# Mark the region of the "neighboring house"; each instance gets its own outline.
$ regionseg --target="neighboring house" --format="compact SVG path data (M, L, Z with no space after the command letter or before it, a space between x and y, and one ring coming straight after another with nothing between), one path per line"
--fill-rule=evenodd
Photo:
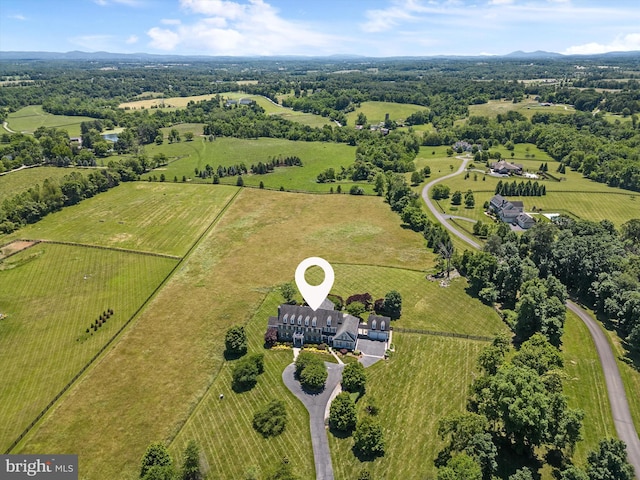
M502 160L494 163L490 166L494 173L501 174L521 174L524 167L520 164L513 164L505 160Z
M226 104L227 107L234 105L243 105L247 106L248 105L252 105L254 102L254 100L247 98L242 98L238 100L232 99L227 99Z
M526 213L522 213L516 217L516 224L521 227L521 228L526 229L530 228L535 225L535 220L531 216Z
M523 214L524 210L523 202L519 201L509 201L504 197L498 194L491 198L489 209L495 214L505 223L515 224L519 215Z
M376 340L388 340L390 324L390 318L371 314L366 324L361 324L360 319L349 314L335 310L334 306L330 301L326 300L316 311L307 306L283 304L278 307L278 317L269 317L268 328L277 328L278 341L293 343L294 347L301 347L306 343L312 343L317 344L324 343L332 347L340 349L355 350L358 337L365 337Z

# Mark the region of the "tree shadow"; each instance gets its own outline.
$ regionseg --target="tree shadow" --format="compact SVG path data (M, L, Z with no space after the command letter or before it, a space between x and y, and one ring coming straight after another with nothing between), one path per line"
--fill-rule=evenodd
M243 393L249 391L253 389L257 383L257 381L253 382L232 382L232 390L236 393Z
M528 454L519 453L515 452L511 445L503 439L496 440L496 445L498 452L496 459L498 466L496 476L500 478L507 478L512 475L518 470L524 467L529 468L533 475L534 480L539 480L541 476L537 472L542 468L543 464L533 453Z
M241 352L232 352L226 349L223 353L224 359L227 361L237 360L243 356L247 353L247 351Z
M372 462L382 455L376 454L372 454L368 452L362 452L361 450L357 449L355 445L351 448L353 455L361 462Z
M329 432L335 437L339 439L345 439L351 437L353 433L353 430L345 431L336 429L329 424Z
M308 394L309 395L318 395L324 392L325 388L325 385L317 389L314 389L301 383L301 387L304 393Z

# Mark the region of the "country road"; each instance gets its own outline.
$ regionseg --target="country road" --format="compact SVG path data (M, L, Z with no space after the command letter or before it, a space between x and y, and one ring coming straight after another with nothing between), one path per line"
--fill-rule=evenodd
M422 197L431 211L442 225L454 235L458 237L476 249L482 249L481 245L460 232L452 226L446 220L449 216L440 212L433 203L431 198L429 196L429 189L437 183L443 180L457 176L464 171L471 158L459 157L455 157L462 160L462 164L457 171L445 176L436 179L426 184L422 191Z
M636 478L640 480L640 440L633 423L625 390L613 352L605 334L601 330L598 324L587 311L571 301L567 301L567 308L576 314L587 326L594 342L604 374L611 409L618 438L626 443L629 462L633 465L636 473ZM430 210L445 228L475 249L481 249L481 245L453 227L445 220L451 216L440 212L429 197L429 189L438 182L458 175L464 171L470 159L461 157L457 157L464 161L456 172L434 180L425 185L422 191L422 196Z

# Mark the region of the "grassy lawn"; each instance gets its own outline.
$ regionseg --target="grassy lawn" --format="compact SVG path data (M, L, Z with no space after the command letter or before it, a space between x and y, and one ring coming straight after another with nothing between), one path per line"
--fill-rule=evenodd
M244 189L222 218L137 319L135 325L82 380L17 450L22 452L71 451L79 453L82 471L89 478L135 478L139 465L139 460L149 442L170 438L217 375L222 363L223 332L232 324L244 323L251 318L273 286L292 279L298 262L309 256L320 255L333 263L375 264L411 268L430 268L434 257L425 250L420 234L400 228L398 217L377 197L318 196ZM100 415L94 415L96 405L100 405Z
M379 420L384 430L386 446L385 456L372 462L361 462L352 454L353 438L349 437L341 439L329 434L335 476L337 480L354 479L362 468L370 469L373 478L385 478L412 479L435 478L436 471L433 462L438 452L444 445L437 435L437 421L445 415L464 410L468 387L472 380L477 356L486 343L465 340L410 334L394 334L395 354L389 361L377 363L368 369L367 392L358 403L359 417L365 416L364 407L368 397L374 397L380 408Z
M122 184L113 189L58 212L49 215L39 222L21 229L9 236L0 237L2 244L12 238L26 238L64 241L129 249L183 256L195 240L205 229L236 190L235 186L215 188L211 185L178 185L171 183L130 182Z
M219 138L212 142L202 138L198 138L191 142L147 146L147 152L151 157L160 151L170 158L170 164L146 174L142 178L164 174L169 182L176 177L180 183L183 176L193 182L212 183L211 178L203 180L195 176L195 169L204 170L207 163L215 169L220 165L229 166L244 163L249 169L252 164L268 161L274 157L298 156L302 161L303 167L277 167L274 172L263 175L243 175L244 185L257 187L262 180L266 188L277 189L284 185L285 189L314 192L329 192L332 187L335 191L339 184L345 194L355 182L346 182L321 184L316 182L318 174L331 167L339 172L341 167L346 167L353 163L355 156L355 148L344 144L317 142L296 142L283 139L262 138L257 140L226 138ZM221 178L221 183L225 184L236 185L237 176ZM358 184L368 193L373 193L373 185L365 182Z
M282 300L280 294L275 292L268 295L247 326L249 341L249 352L265 352L265 371L259 378L258 385L248 392L236 393L231 389L231 374L234 361L223 363L220 371L203 400L191 416L170 447L174 458L179 458L188 440L195 439L200 446L209 468L209 478L244 478L250 472L265 472L274 467L286 455L300 478L313 478L314 466L309 429L309 417L305 408L286 387L282 380L282 373L285 367L294 360L291 350L268 351L263 348L266 319L277 312L277 307ZM252 428L253 413L272 399L285 401L288 418L288 422L284 433L271 439L265 439ZM224 400L219 399L220 394L224 394Z
M80 116L55 115L44 112L41 105L33 105L22 108L15 112L9 114L7 118L8 127L13 131L27 133L33 133L37 128L42 126L49 127L54 127L66 130L71 137L80 136L80 126L81 122L94 120L93 118Z
M37 184L42 185L43 181L48 178L60 179L66 175L68 175L74 171L78 171L84 174L88 173L87 169L60 168L58 167L36 167L17 171L0 176L0 203L5 199L24 191Z
M197 102L214 98L217 94L208 94L206 95L202 95L182 97L156 98L126 102L119 105L119 108L125 109L127 108L132 110L141 109L149 109L153 107L165 106L161 108L182 108L186 107L188 103L192 101Z
M428 109L428 107L411 104L403 104L391 102L368 101L361 104L361 106L354 111L347 114L348 125L354 126L360 112L364 113L367 118L368 123L375 123L384 122L387 112L391 121L403 121L409 116L415 112Z
M0 263L0 311L8 316L0 322L0 368L3 386L0 390L0 449L5 450L9 445L50 401L131 316L161 282L176 262L169 259L89 248L39 244ZM85 330L108 308L114 309L114 315L92 335L85 334ZM89 421L91 415L80 420Z
M588 452L597 447L598 442L603 438L616 436L603 371L593 342L586 326L575 314L568 310L563 339L562 353L564 358L566 378L564 382L564 391L568 398L570 407L583 409L585 413L583 432L584 440L578 443L574 455L575 462L580 465L585 465Z

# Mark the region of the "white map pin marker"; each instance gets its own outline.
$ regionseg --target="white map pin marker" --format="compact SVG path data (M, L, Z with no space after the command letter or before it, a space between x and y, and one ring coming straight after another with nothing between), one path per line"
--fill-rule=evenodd
M295 276L295 280L298 288L304 299L307 303L314 311L318 309L327 297L334 283L334 271L330 264L325 260L319 257L310 257L303 260L296 269ZM324 281L320 285L314 286L307 283L305 277L306 270L312 266L318 266L324 271L325 275Z

